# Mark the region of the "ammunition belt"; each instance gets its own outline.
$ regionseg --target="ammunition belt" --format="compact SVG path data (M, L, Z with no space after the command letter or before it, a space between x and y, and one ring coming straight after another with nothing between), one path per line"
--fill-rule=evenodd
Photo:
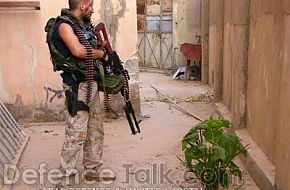
M79 25L75 24L73 27L73 28L79 39L81 44L85 47L86 51L87 51L85 59L86 66L85 68L86 74L85 79L87 83L87 91L86 102L88 105L91 101L92 97L92 87L94 76L94 66L93 51L92 47L89 42L86 38L84 33L81 29Z

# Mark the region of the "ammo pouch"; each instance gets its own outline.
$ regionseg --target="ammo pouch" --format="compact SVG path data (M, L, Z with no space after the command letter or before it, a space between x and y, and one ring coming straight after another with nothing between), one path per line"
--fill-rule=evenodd
M100 91L104 92L104 84L105 86L105 91L108 94L116 94L120 92L123 87L123 81L121 76L113 75L105 75L104 78L104 82L101 80L98 81L98 87L99 91Z
M77 111L89 111L89 106L87 105L82 101L78 101L78 93L79 83L77 83L72 85L72 91L68 90L65 91L65 96L66 94L67 103L66 101L68 111L71 116L73 116L77 115Z

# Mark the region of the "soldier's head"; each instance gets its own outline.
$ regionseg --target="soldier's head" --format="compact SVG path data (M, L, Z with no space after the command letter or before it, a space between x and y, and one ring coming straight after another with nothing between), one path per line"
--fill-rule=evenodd
M91 16L94 12L93 6L94 0L69 0L69 9L72 11L77 11L80 15L82 19L90 19Z

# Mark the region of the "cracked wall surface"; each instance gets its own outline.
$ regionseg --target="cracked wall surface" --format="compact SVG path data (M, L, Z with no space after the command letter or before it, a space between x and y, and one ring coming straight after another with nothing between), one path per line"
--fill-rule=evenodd
M125 61L125 59L136 55L137 51L137 15L136 0L131 1L129 0L102 0L100 1L95 1L96 8L95 11L98 16L93 20L97 23L100 22L104 22L106 25L112 47L116 50L123 61Z
M0 100L7 104L10 110L14 110L14 113L18 114L17 118L21 118L36 117L41 116L41 121L50 120L54 120L58 114L62 112L63 106L64 95L62 91L62 82L58 72L52 72L52 66L48 49L46 42L46 34L44 31L45 24L49 18L59 16L61 8L68 7L67 1L55 1L43 0L41 3L41 11L33 10L21 11L17 10L9 11L0 11L0 21L1 25L0 30L1 35L0 40ZM113 46L118 52L123 61L135 54L137 41L137 26L136 1L123 0L119 1L115 0L95 1L94 6L95 12L93 16L93 23L97 23L103 20L107 24ZM47 108L57 114L53 117L46 113Z
M124 0L118 1L118 5L114 5L116 6L114 7L111 0L103 0L101 4L101 20L103 20L107 27L108 32L109 30L112 46L115 50L116 48L116 44L117 38L116 40L117 34L118 31L119 33L119 20L124 17L126 9L126 1Z

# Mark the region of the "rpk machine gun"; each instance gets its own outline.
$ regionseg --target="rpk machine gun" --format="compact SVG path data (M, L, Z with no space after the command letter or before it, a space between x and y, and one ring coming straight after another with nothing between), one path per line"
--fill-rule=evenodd
M101 22L96 26L94 28L94 33L97 39L97 45L101 47L101 46L105 44L104 49L105 53L109 54L112 58L112 61L110 65L108 70L111 70L114 75L122 76L123 82L123 88L121 89L121 93L124 98L125 104L124 108L123 108L127 119L131 130L133 135L137 134L135 133L140 133L139 123L136 118L130 99L130 91L129 82L130 78L128 72L123 66L121 61L118 55L115 51L112 50L112 47L109 41L105 26L105 24Z

